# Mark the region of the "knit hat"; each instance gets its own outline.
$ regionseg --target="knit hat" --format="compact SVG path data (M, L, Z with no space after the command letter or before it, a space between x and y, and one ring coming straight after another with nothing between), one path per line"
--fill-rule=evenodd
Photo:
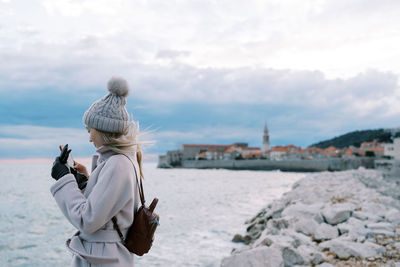
M128 96L129 90L128 85L126 80L120 77L112 77L108 82L107 86L109 93L102 98L93 103L90 107L84 114L83 119L83 123L90 127L104 132L117 133L123 133L129 124L129 115L126 109L126 97Z

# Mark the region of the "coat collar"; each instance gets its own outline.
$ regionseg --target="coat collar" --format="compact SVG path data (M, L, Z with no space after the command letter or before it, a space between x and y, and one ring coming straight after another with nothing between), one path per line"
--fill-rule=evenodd
M112 156L118 154L117 152L112 151L109 147L105 146L102 146L98 148L97 147L96 151L99 155L97 162L97 164L100 164L105 161ZM134 150L129 152L123 153L125 154L131 158L134 159L136 159L136 150Z
M96 151L99 155L98 162L98 164L103 163L101 162L105 161L112 156L117 154L116 152L112 151L109 147L105 146L102 146L98 148L97 147Z

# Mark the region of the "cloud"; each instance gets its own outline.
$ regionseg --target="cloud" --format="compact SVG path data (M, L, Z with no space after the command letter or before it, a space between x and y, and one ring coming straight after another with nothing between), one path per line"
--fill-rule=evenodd
M174 59L180 57L186 57L190 55L190 52L186 51L181 51L165 49L166 50L159 50L156 55L156 58L165 59Z
M370 70L346 79L328 79L320 71L302 71L267 69L262 68L202 69L180 64L169 66L161 66L136 64L134 68L125 71L124 75L128 80L133 92L128 99L128 108L137 118L143 118L150 124L159 123L157 118L163 118L171 123L170 116L177 122L171 124L178 128L185 121L192 123L205 123L204 119L213 120L213 115L218 114L224 121L229 114L252 116L247 110L262 113L267 112L276 116L287 116L287 110L298 115L295 120L314 117L313 121L317 121L324 117L332 121L350 118L368 122L390 120L400 113L400 89L398 83L398 74ZM53 78L53 81L29 81L47 87L39 89L34 87L28 90L23 90L10 82L0 93L3 98L4 114L8 114L5 118L18 120L24 118L35 120L47 113L48 126L61 126L57 118L67 111L71 116L66 122L74 121L73 126L81 126L81 116L90 103L106 94L105 84L111 75L91 75L89 70L83 71L77 66L76 70ZM16 95L8 94L9 90L21 93ZM17 108L30 102L26 109ZM31 77L36 77L34 68ZM78 79L74 75L79 75L83 79ZM41 105L42 100L47 104Z
M5 15L4 21L6 29L2 43L2 52L43 63L45 68L53 68L53 64L67 67L84 66L93 64L103 73L102 69L118 71L128 68L135 67L135 63L152 65L162 64L159 59L173 58L181 63L198 68L237 68L249 66L271 69L318 70L330 78L348 78L373 67L381 71L396 71L400 66L400 62L396 44L400 41L396 28L399 21L397 9L399 3L395 1L373 2L367 4L363 1L340 2L332 0L324 1L307 0L299 2L289 1L217 1L180 1L173 4L168 4L161 1L139 1L117 0L111 6L107 0L86 0L82 1L64 0L12 1L7 4L7 8L18 10L18 13ZM21 23L40 33L40 40L34 40L23 35L15 35ZM82 42L85 53L73 49ZM25 69L22 60L13 70ZM95 42L84 39L91 36L96 37ZM85 42L89 42L89 46L85 48ZM24 74L29 74L28 68Z
M41 2L46 9L46 11L51 15L60 15L68 17L75 17L83 15L86 12L90 12L97 15L117 15L122 6L122 3L126 1L115 0L111 6L107 0L84 0L80 1L68 0L45 0Z
M262 130L256 131L253 129L237 126L223 126L218 128L214 127L198 128L194 129L177 131L166 131L154 132L153 134L156 140L164 140L170 139L178 140L179 143L207 142L208 139L212 142L216 142L216 140L252 140L259 137Z
M274 132L272 139L275 143L295 142L306 145L345 131L363 128L390 127L397 123L400 112L400 96L399 83L400 55L397 48L400 38L397 28L399 1L323 1L307 0L299 2L270 0L230 1L179 1L172 4L165 1L140 1L118 0L111 5L105 0L53 0L3 1L0 10L2 20L0 24L0 126L18 125L48 127L37 132L63 127L70 129L82 127L81 116L91 103L106 94L106 82L113 74L126 77L132 89L127 108L140 121L161 129L158 146L150 150L155 152L174 147L182 141L229 142L235 140L235 129L247 129L248 141L256 145L260 140L257 136L265 120L269 121ZM10 143L39 146L42 137L3 135L3 145ZM49 154L53 150L49 147L39 153ZM47 136L52 146L59 141ZM90 149L88 145L82 152L85 156Z
M17 32L23 35L28 36L33 36L39 34L39 31L35 28L29 25L21 25L17 27Z
M35 157L52 158L59 154L59 145L69 144L73 151L73 155L85 156L90 155L90 145L88 141L88 134L83 130L67 128L43 127L28 125L2 125L0 128L0 145L2 148L0 153L0 157L23 158Z

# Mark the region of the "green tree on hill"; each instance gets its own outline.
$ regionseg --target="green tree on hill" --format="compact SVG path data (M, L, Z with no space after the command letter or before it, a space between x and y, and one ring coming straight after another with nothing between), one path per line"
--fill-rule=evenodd
M392 134L384 129L378 129L376 130L368 130L356 131L352 132L336 137L332 139L313 144L310 147L312 146L320 148L326 148L330 146L334 146L338 148L342 148L351 146L360 147L361 143L366 142L371 142L373 141L389 143L392 142Z

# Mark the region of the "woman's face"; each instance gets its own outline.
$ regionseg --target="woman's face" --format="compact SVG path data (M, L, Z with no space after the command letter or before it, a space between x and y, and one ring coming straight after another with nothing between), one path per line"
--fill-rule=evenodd
M94 146L97 148L101 147L104 143L103 139L100 133L100 132L95 129L90 127L86 127L90 135L89 137L89 141L92 142L93 142Z

